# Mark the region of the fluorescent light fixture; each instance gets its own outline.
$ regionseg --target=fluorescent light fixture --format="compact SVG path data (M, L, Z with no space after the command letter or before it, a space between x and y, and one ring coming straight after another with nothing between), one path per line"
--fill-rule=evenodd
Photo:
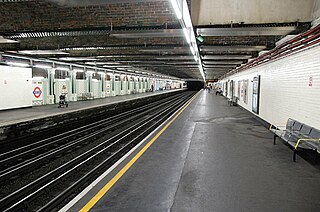
M70 69L71 68L61 67L56 67L57 70L69 71Z
M73 69L74 72L84 72L84 70L82 69Z
M108 49L108 47L100 47L102 46L98 47L100 46L95 47L97 46L94 46L90 47L78 47L64 48L59 50L68 51L72 51L87 50L101 50Z
M191 42L189 30L187 28L183 28L183 30L187 43L190 44Z
M41 80L45 78L43 77L33 77L33 79Z
M86 73L93 74L97 72L94 71L86 71Z
M171 3L174 9L176 15L179 20L182 19L182 15L181 10L179 7L178 2L177 0L171 0Z
M195 55L195 51L193 46L191 45L190 44L190 48L192 55L196 56Z
M19 54L37 55L67 55L70 53L62 52L64 51L48 50L24 50L22 51L18 51Z
M46 65L34 65L34 67L43 69L47 69L52 68L52 66Z
M185 37L189 45L194 60L199 63L199 70L203 79L204 80L205 80L205 76L204 74L200 56L199 57L199 52L197 44L197 40L194 32L191 18L190 13L187 2L186 0L171 0L172 5L177 8L180 9L176 6L178 6L178 2L180 2L181 10L179 10L180 13L183 12L182 17L180 21L180 24L183 29Z
M7 39L2 36L0 36L0 43L18 43L18 41Z
M103 67L108 68L118 68L116 69L123 68L132 68L132 66L124 65L119 65L113 66L107 65L103 65Z
M98 74L103 75L105 75L107 73L100 71L99 70Z
M11 66L25 67L29 67L30 65L25 63L13 62L7 62L5 63Z
M85 62L85 64L90 65L118 65L122 63L117 62Z
M95 61L98 59L94 58L82 57L63 57L59 58L59 60L68 61Z

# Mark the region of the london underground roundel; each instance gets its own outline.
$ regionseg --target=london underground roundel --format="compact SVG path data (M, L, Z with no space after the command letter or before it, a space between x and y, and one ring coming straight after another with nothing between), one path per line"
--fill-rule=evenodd
M35 98L39 98L41 96L42 92L40 88L39 87L35 87L33 91L33 94Z

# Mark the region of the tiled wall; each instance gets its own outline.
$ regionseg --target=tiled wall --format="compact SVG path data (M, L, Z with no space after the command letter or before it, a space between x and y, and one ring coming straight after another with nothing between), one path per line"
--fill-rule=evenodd
M248 102L245 104L240 90L240 98L239 105L252 112L252 81L255 76L261 75L260 92L260 117L268 122L276 125L285 124L288 118L293 118L316 128L320 129L320 45L312 48L295 54L288 57L271 62L248 70L229 77L229 78L223 80L223 83L233 79L236 82L235 87L235 96L238 96L238 81L243 80L249 80L248 91ZM244 89L243 88L241 82L240 89Z

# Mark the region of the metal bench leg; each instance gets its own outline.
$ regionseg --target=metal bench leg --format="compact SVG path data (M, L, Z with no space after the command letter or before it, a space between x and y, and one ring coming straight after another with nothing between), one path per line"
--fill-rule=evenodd
M318 157L317 149L315 149L314 154L315 152L314 162L316 165L317 161L317 155Z
M293 162L296 162L296 159L297 151L298 150L294 149L293 156Z
M273 143L275 146L276 142L276 138L278 137L275 133L274 135L274 141Z

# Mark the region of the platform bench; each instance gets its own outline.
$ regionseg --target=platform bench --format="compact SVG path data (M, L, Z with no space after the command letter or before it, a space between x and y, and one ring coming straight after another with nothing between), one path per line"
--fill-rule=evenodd
M289 146L293 147L294 150L293 155L293 160L295 163L296 159L296 155L299 150L310 150L314 151L315 155L315 161L318 153L319 155L320 153L320 130L316 129L298 121L297 121L290 118L287 121L286 126L280 126L270 125L270 129L274 134L274 144L276 144L276 138L279 137L285 141ZM286 127L282 130L281 127Z
M92 93L88 92L89 93L81 93L80 97L79 95L78 98L80 100L90 100L94 99Z

